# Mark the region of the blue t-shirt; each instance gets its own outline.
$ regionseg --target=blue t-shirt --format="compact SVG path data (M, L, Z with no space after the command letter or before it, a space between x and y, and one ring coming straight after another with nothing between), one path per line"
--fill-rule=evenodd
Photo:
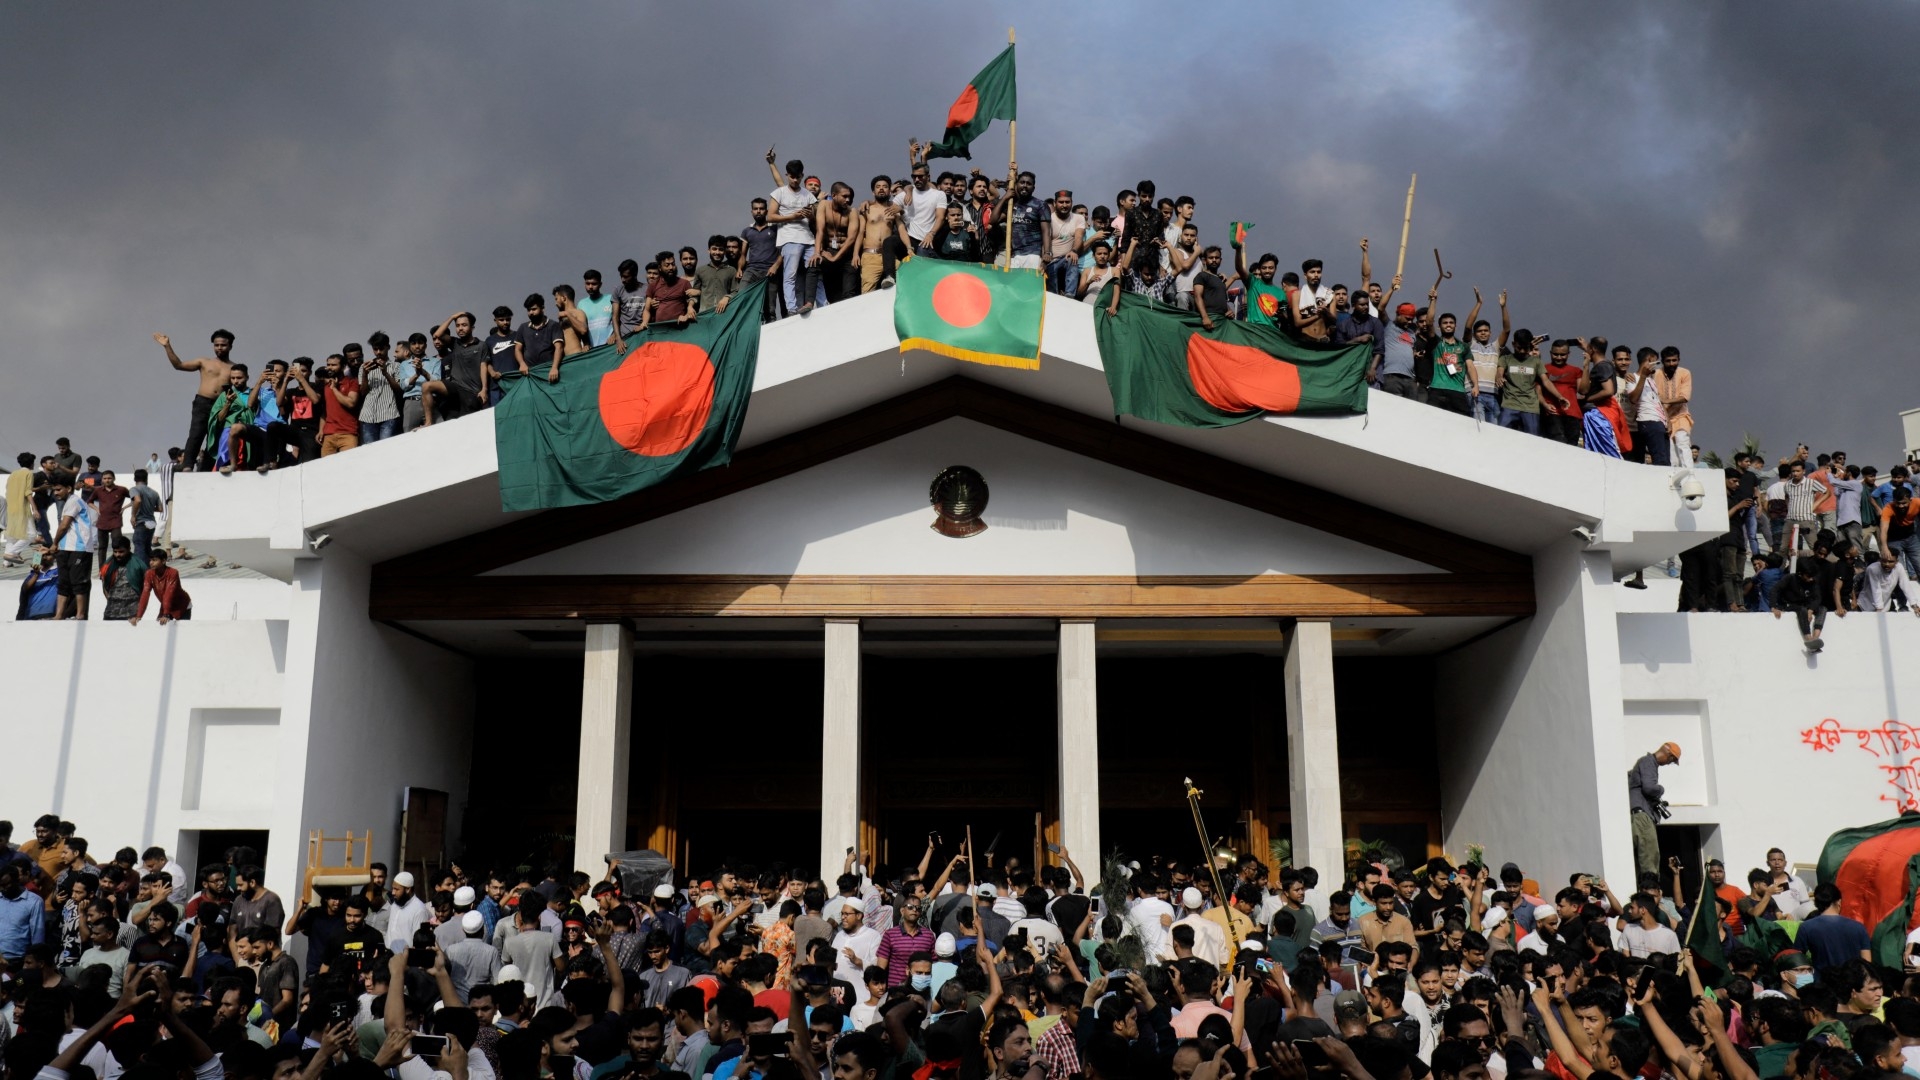
M1809 954L1816 968L1821 969L1837 967L1849 960L1857 959L1862 951L1871 949L1871 941L1865 928L1858 921L1839 915L1820 915L1800 923L1794 939L1797 947Z
M1403 328L1396 324L1385 326L1381 335L1384 339L1380 370L1381 375L1397 375L1413 377L1415 369L1415 352L1414 348L1415 332L1412 328Z
M1757 612L1767 612L1772 610L1772 597L1775 589L1785 573L1784 569L1770 567L1758 572L1755 577L1755 597L1753 610Z
M586 317L589 342L589 347L603 344L611 339L613 306L611 297L604 294L596 300L583 296L576 300L575 304Z

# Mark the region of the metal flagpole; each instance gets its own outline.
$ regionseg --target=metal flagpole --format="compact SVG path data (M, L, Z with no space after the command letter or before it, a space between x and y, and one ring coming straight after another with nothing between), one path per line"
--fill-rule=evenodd
M1011 246L1016 161L1017 129L1017 120L1009 120L1009 178L1007 184L1007 214L1004 255L1006 262L1002 272L1011 272L1013 256ZM1009 47L1013 46L1015 42L1014 28L1009 27L1008 34Z

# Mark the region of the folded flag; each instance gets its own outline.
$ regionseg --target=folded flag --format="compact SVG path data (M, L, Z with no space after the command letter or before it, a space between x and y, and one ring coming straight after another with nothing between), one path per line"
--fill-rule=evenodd
M999 55L975 76L950 107L943 140L927 146L925 158L950 157L970 158L970 143L987 129L994 118L1016 121L1017 105L1014 45L1010 44Z
M744 419L756 371L764 280L736 293L725 311L706 315L685 326L662 326L565 358L559 382L550 384L541 375L509 377L507 394L494 410L501 507L506 512L611 501L678 476L728 463Z
M1231 426L1267 414L1353 414L1367 411L1366 373L1372 348L1364 343L1328 349L1300 344L1273 327L1218 318L1212 331L1204 329L1198 315L1151 304L1145 297L1122 293L1116 315L1107 316L1104 301L1095 310L1096 337L1116 412L1171 425L1206 428Z
M1254 227L1254 223L1249 222L1233 221L1229 226L1231 246L1236 249L1242 248L1250 231Z
M1040 271L1027 269L1004 270L977 264L944 261L925 257L910 257L898 267L894 292L894 320L902 351L917 348L979 364L1038 370L1045 301L1044 278Z

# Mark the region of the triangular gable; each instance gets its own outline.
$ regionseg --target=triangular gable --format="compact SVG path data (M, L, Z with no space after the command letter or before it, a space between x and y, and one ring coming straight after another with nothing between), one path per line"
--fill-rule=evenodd
M763 514L762 529L778 530L813 481L871 475L888 447L921 458L904 465L920 488L944 465L991 463L988 523L1001 514L1001 541L930 539L956 589L997 568L1079 583L1107 597L1099 611L1126 611L1141 589L1182 583L1197 589L1255 582L1300 598L1307 583L1336 583L1345 611L1384 601L1393 609L1519 614L1531 612L1531 559L1374 509L1357 501L1178 446L1133 430L958 377L741 452L731 464L609 504L551 511L374 567L373 615L383 618L542 617L621 608L620 595L658 597L670 583L709 577L717 595L816 577L823 581L934 580L927 574L852 573L849 550L832 539L867 528L902 538L901 524L933 516L923 501L914 507L892 495L880 511L849 504L834 523L831 508L795 529L821 545L811 572L805 540L743 572L723 573L725 552L704 565L689 544L704 530L719 544ZM1050 521L1073 523L1072 511L1023 513L1021 447L1042 488L1079 483L1103 504L1081 516L1083 540L1107 553L1083 568L1062 564L1067 548L1033 536ZM1206 521L1156 521L1140 501L1158 491L1185 513L1233 520L1234 538L1205 534ZM1141 475L1138 497L1114 497L1113 476ZM656 563L622 554L650 539L663 545ZM1437 589L1461 599L1432 608L1419 598ZM926 569L908 555L906 562L865 565ZM1250 602L1256 608L1282 593L1269 590ZM953 462L925 456L935 452L961 455Z

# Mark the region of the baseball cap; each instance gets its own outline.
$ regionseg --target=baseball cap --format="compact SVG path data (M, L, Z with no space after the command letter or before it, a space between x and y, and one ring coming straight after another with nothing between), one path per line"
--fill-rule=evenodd
M392 880L392 884L399 887L403 887L412 888L415 884L415 880L412 874L406 871L401 871L393 876Z
M484 917L478 911L468 911L461 918L461 926L463 931L467 933L473 933L484 929Z
M1335 994L1333 1007L1337 1019L1365 1019L1369 1011L1363 995L1357 991L1348 990Z
M990 899L997 898L998 894L997 887L990 883L982 883L978 888L977 892L980 897Z
M456 907L464 908L472 906L476 899L476 891L470 886L461 886L453 893L453 902Z

